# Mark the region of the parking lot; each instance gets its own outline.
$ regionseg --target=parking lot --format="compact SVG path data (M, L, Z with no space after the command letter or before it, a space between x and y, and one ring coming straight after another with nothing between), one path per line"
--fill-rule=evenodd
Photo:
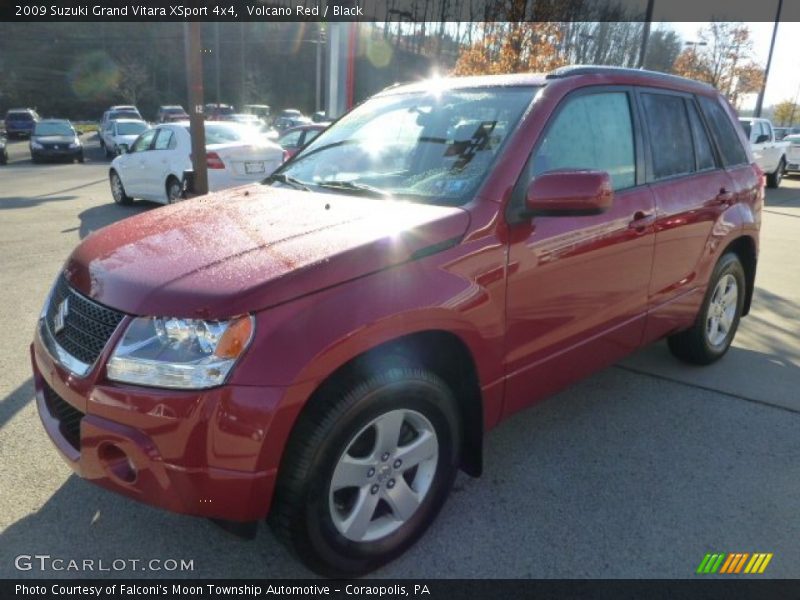
M743 321L732 349L722 362L707 368L688 367L674 360L663 343L650 347L506 422L487 438L484 476L479 480L460 475L453 493L436 523L413 549L375 575L385 577L690 578L706 552L774 552L766 577L800 577L800 335L800 270L796 243L800 238L800 178L787 178L779 190L769 190L762 225L762 246L752 314ZM43 299L65 257L80 240L104 225L158 206L138 201L131 208L113 205L107 179L108 163L92 135L86 137L85 164L32 165L24 140L9 143L10 164L0 168L0 329L6 336L0 354L0 577L81 576L73 571L16 571L13 558L21 554L45 554L66 559L192 559L195 570L189 573L127 571L127 576L268 577L310 576L263 526L253 542L232 537L204 520L166 513L101 490L71 475L42 429L34 406L28 347Z

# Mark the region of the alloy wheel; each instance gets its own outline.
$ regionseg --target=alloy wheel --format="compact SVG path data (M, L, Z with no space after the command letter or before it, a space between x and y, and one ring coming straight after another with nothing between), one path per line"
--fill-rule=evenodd
M407 409L396 409L379 416L359 431L351 440L336 464L330 484L329 497L330 516L336 529L347 539L357 542L375 541L391 534L412 518L430 490L436 470L439 454L439 445L435 429L429 420L419 412Z

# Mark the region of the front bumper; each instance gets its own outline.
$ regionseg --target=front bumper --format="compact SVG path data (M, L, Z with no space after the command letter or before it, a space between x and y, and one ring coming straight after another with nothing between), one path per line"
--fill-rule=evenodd
M265 517L269 510L276 477L278 457L266 456L263 450L268 429L285 389L231 385L203 391L172 391L120 385L104 380L104 368L95 366L84 379L73 375L53 359L43 345L38 329L31 350L36 402L42 424L64 460L78 475L100 486L145 503L179 513L237 521L251 521ZM107 348L96 364L104 365L108 352Z
M83 148L74 149L66 148L55 149L47 148L45 149L32 149L31 154L32 158L43 159L64 159L69 158L74 160L83 155Z

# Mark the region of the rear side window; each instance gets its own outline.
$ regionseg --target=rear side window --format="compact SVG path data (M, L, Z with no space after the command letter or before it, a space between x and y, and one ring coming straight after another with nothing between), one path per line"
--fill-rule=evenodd
M173 131L166 129L160 129L155 142L154 149L157 150L165 150L175 148L172 142L173 136Z
M691 173L695 170L695 163L692 136L684 101L681 96L662 94L642 93L642 99L646 121L649 132L653 173L655 180Z
M695 142L695 147L698 170L704 170L713 168L716 166L711 144L708 135L697 110L693 102L687 100L686 105L689 115L689 119Z
M704 96L698 96L701 108L704 113L721 152L723 160L726 166L733 166L747 163L747 155L734 128L727 113L717 101Z
M554 119L533 159L531 175L535 176L548 171L563 169L594 169L608 172L615 190L635 186L635 160L633 131L630 107L627 92L604 92L583 95L570 99Z

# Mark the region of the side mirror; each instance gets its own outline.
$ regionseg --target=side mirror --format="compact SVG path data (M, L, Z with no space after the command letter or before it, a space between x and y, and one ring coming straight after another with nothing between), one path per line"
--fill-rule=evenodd
M756 138L755 143L758 144L764 143L769 141L769 135L765 134L761 134Z
M589 170L558 170L544 173L535 177L528 187L526 197L526 212L528 216L588 215L601 213L611 206L613 199L613 191L609 174L605 171Z
M118 146L118 153L121 155L129 152L129 148L128 144L122 143L121 142Z

